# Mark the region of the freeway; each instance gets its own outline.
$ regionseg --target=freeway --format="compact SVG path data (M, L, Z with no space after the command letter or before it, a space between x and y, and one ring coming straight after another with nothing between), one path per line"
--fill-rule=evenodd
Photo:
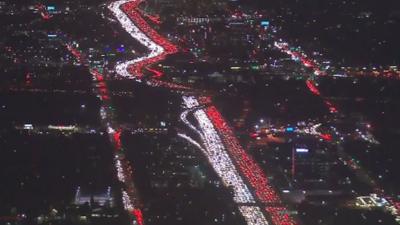
M234 134L215 107L211 106L207 108L201 103L204 99L208 99L206 103L211 103L210 98L190 95L194 90L185 86L159 80L154 78L160 77L164 74L148 68L153 64L162 60L168 55L176 53L179 49L151 28L143 18L138 7L142 0L119 0L111 3L108 7L121 25L132 37L148 49L148 53L140 57L117 63L116 71L119 76L143 82L152 87L163 87L174 91L178 88L182 92L185 112L181 116L182 121L198 134L201 144L185 134L178 135L198 147L206 156L209 162L225 185L233 189L233 198L248 225L264 225L268 224L285 225L292 225L297 223L287 214L287 210L259 167L240 145ZM196 120L199 127L190 124L186 117L190 112ZM152 79L144 76L144 68L156 75Z
M142 205L135 185L133 181L133 171L129 161L128 160L125 155L121 140L122 129L123 125L116 122L111 102L110 93L103 74L99 72L98 68L93 67L88 69L92 77L93 83L93 91L101 101L100 116L102 127L105 128L110 141L113 145L115 151L113 152L114 160L114 165L121 188L122 202L124 208L130 216L131 215L134 219L130 221L132 225L142 225L144 224L142 211L139 206ZM66 47L76 59L78 62L83 63L87 62L87 58L79 50L66 43ZM134 129L130 132L143 132L145 129Z

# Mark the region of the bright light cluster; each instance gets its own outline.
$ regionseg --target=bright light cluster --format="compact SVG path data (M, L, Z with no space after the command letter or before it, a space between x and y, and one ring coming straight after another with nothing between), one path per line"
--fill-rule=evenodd
M287 211L288 210L283 207L266 207L266 211L268 212L272 219L272 221L274 224L287 225L293 225L294 223L289 215L288 215Z
M144 224L143 221L143 215L141 210L139 209L134 209L132 212L132 213L136 218L138 225L142 225Z
M255 206L240 206L239 209L245 220L248 225L267 225L269 224L266 220L264 216L259 207Z
M126 179L124 173L121 162L116 155L115 159L116 158L115 162L115 166L117 170L117 176L119 181L123 183L125 183Z
M132 211L134 208L134 207L127 192L123 190L122 191L122 197L124 209L128 211Z
M36 6L35 4L36 11L37 9L39 13L40 11L40 14L43 20L48 20L52 18L53 16L50 14L49 13L47 10L45 5L41 4L37 4Z
M299 133L303 133L311 135L318 136L321 134L318 130L321 126L323 124L319 123L317 124L313 124L312 126L306 127L303 129L298 131Z
M357 129L356 131L356 135L361 139L372 144L379 144L379 141L375 139L375 138L372 133L368 132L370 131L365 131L365 133L364 133Z
M82 56L80 52L76 49L70 45L66 45L67 48L71 53L77 60L77 61L81 63L82 61Z
M184 96L182 97L185 104L187 108L191 109L199 106L199 103L197 99L193 96Z
M90 72L92 75L94 80L98 83L96 85L98 92L98 96L99 96L101 100L109 100L110 98L109 90L108 89L104 79L103 74L102 74L96 69L91 69Z
M389 204L384 208L388 211L394 216L395 216L396 220L396 221L400 221L400 202L397 200L391 197L387 197L388 202Z
M107 113L104 107L105 106L101 106L100 111L100 116L102 120L105 120L107 117Z
M122 191L122 202L123 200L124 209L131 213L133 209L134 210L138 210L137 205L137 203L138 199L136 198L137 194L136 195L135 189L132 178L132 169L131 167L126 160L123 154L119 153L115 156L114 163L115 161L115 166L117 170L117 176L119 181L123 184ZM141 218L137 218L138 221Z
M316 86L311 80L308 80L307 79L306 84L308 88L314 95L321 96L321 94L319 90Z
M120 150L122 148L121 135L122 134L121 130L116 131L113 135L113 139L117 150Z

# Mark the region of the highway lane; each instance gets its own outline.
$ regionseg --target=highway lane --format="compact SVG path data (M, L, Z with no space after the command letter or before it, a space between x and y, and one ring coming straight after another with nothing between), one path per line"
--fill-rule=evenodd
M217 121L212 116L206 109L196 108L200 106L196 96L184 96L183 100L186 110L190 110L197 122L198 128L190 124L186 119L188 111L183 113L182 121L198 133L202 143L200 144L190 137L184 134L179 135L201 149L214 169L225 185L231 187L234 193L233 197L238 206L239 210L249 225L262 225L269 224L266 215L270 215L275 224L281 224L290 225L296 223L285 213L286 208L281 205L277 209L274 204L281 204L279 198L268 184L265 176L252 160L249 161L249 157L245 151L240 146L234 137L232 132L224 129L217 125ZM164 87L168 88L172 91L181 88L183 95L193 92L190 88L180 85L158 80L144 78L143 74L143 70L150 65L164 59L166 55L175 53L178 49L167 40L161 36L145 22L137 9L142 0L121 0L111 3L108 7L113 13L121 25L132 37L138 41L148 49L148 53L140 57L123 62L119 62L116 66L116 72L120 76L136 80L140 82L145 81L149 86ZM273 203L270 207L273 207L279 213L269 214L269 210L259 207L260 203L264 204ZM228 144L233 141L234 146ZM252 163L246 167L245 163ZM250 170L257 168L254 172Z

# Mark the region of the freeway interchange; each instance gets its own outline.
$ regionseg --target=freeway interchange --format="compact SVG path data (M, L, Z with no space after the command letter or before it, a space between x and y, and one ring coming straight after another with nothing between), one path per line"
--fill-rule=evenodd
M296 224L292 218L287 214L287 210L270 184L267 178L255 162L240 145L234 134L216 108L212 106L208 107L201 105L195 95L189 95L192 91L189 87L153 79L144 79L143 70L149 67L153 64L164 59L167 55L176 53L179 49L160 35L147 24L137 8L143 0L120 0L111 3L108 7L126 32L133 38L138 41L148 49L148 53L140 57L117 63L115 68L118 75L125 78L133 79L139 82L145 81L150 87L164 87L173 91L177 89L183 90L184 109L189 110L199 126L191 125L186 118L187 113L181 117L183 122L196 131L199 137L193 139L185 134L180 135L203 151L212 167L226 186L232 188L234 201L239 209L247 224L252 225L275 224L289 225ZM136 198L123 190L123 201L127 211L140 210L138 205L128 200ZM120 162L116 161L119 177L124 178ZM109 134L115 134L115 130L110 127ZM200 143L194 140L200 138Z

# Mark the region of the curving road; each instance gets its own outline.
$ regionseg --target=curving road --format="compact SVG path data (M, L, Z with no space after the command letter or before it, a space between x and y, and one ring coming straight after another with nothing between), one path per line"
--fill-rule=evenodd
M172 91L180 90L183 95L184 111L181 116L181 120L191 129L196 131L199 137L193 138L182 133L178 135L196 146L204 153L209 162L224 184L232 188L233 192L233 199L248 225L266 225L271 223L278 225L295 225L293 219L286 213L287 209L282 204L280 200L260 168L241 146L230 128L215 107L208 107L195 96L189 95L194 90L185 86L155 79L163 74L149 68L153 64L164 59L167 55L176 53L179 49L151 28L143 18L138 7L143 0L120 0L111 3L108 7L126 32L133 38L145 46L148 50L147 54L130 60L117 63L116 71L119 76L136 80L140 82L145 81L149 86L164 87L168 88ZM190 113L196 121L196 125L191 124L186 117ZM155 74L152 78L144 77L144 69ZM124 191L123 195L124 200L134 198ZM129 205L128 210L136 209L140 210L138 205ZM199 138L200 142L193 140Z

